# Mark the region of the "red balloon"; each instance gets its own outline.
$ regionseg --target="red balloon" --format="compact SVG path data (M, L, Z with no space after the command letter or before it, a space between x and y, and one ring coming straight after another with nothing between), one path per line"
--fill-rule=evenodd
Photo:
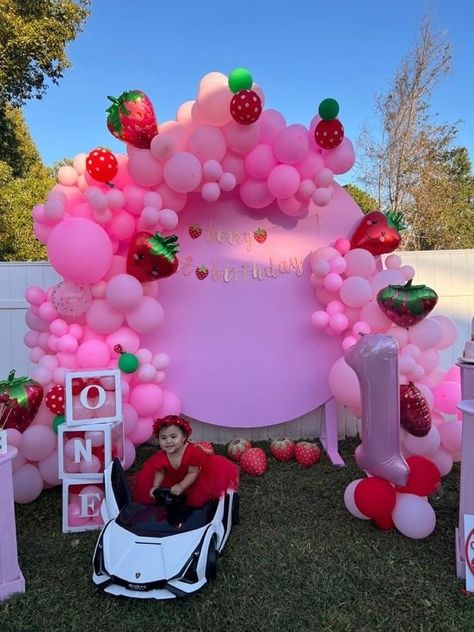
M359 482L355 489L354 496L355 503L360 512L366 516L373 519L382 518L387 515L391 514L395 506L396 498L396 493L394 488L390 483L383 479L378 477L369 477Z
M322 120L318 122L315 129L314 136L316 144L323 149L330 150L335 148L341 144L344 138L344 130L343 126L337 118L329 120Z
M431 414L426 399L421 391L411 382L407 384L400 385L400 423L409 433L417 437L422 437L427 435L431 428Z
M382 530L389 530L393 528L394 527L394 523L391 514L387 514L387 515L376 518L374 521L378 528Z
M99 182L108 183L117 175L118 169L118 163L114 154L109 150L102 148L96 148L89 153L86 160L86 168L90 176L95 180Z
M409 478L405 486L401 487L397 487L397 491L401 493L409 493L424 496L428 496L436 490L441 480L440 472L435 464L426 458L420 455L415 455L407 458L406 460L410 470Z
M261 114L262 110L262 103L258 94L252 90L241 90L233 96L230 105L230 112L234 120L238 123L244 125L250 125L257 121Z

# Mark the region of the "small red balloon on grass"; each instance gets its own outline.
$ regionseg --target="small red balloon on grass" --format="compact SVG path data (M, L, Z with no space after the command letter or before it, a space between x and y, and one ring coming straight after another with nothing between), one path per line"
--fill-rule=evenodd
M361 481L355 489L354 496L355 503L359 511L368 517L375 519L382 519L391 514L395 506L396 498L396 492L393 486L384 479L377 477L369 477Z

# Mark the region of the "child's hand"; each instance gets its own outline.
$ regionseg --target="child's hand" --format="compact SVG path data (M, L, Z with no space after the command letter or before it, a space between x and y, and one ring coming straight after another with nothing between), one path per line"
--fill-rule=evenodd
M179 484L174 484L170 489L171 494L177 496L183 493L183 489L181 485Z
M156 489L159 489L156 487L152 487L150 490L149 495L152 499L156 500L153 494Z

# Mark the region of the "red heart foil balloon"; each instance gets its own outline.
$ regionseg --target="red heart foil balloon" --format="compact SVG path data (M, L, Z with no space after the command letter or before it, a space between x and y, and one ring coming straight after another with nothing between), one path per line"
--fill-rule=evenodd
M426 399L421 391L411 382L407 384L400 385L400 423L409 433L417 437L422 437L427 435L431 428L431 414Z

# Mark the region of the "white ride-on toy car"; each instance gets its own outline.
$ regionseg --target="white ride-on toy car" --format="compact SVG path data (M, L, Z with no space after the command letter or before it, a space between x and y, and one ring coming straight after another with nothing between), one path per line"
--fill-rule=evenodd
M105 496L101 510L105 525L100 534L93 557L93 582L99 588L110 594L138 598L168 599L193 594L216 576L217 555L222 552L234 524L238 524L239 506L238 493L231 489L218 500L212 501L197 509L187 507L181 498L173 496L166 490L157 490L157 503L146 505L132 502L126 478L120 462L116 459L104 472Z

